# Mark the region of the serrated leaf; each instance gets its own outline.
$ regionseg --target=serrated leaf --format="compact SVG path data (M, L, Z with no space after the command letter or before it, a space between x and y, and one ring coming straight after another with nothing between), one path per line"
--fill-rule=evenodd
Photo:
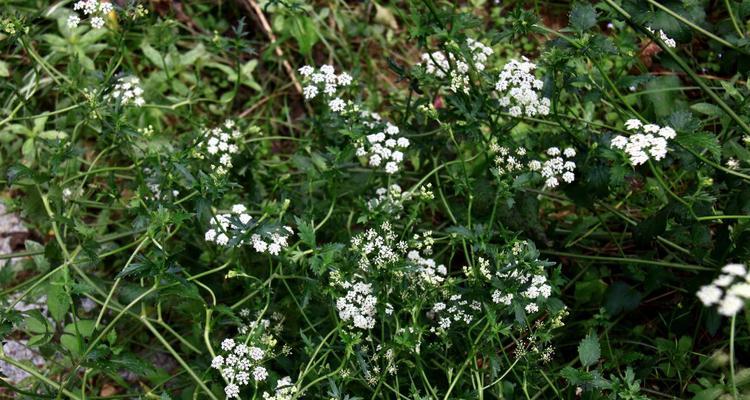
M597 21L597 15L595 9L591 4L583 3L576 3L572 8L569 18L571 27L572 27L580 32L586 31L596 25Z
M692 133L686 133L678 134L675 139L680 145L689 149L694 152L701 153L705 150L709 152L712 158L718 162L721 158L721 148L718 139L715 135L705 132L694 132Z
M54 282L48 286L47 295L47 301L48 309L51 315L56 321L60 321L63 319L69 308L71 303L71 299L69 295L66 291L62 283L56 283Z
M599 360L601 353L600 344L597 336L592 332L587 335L579 344L578 349L579 358L581 362L584 367L589 367L595 364Z
M316 243L315 232L314 228L311 223L309 223L295 216L295 220L297 225L298 235L303 242L312 249L316 248Z

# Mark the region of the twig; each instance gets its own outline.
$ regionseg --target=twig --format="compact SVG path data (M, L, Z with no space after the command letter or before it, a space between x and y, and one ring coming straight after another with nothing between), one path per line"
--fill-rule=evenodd
M269 39L271 44L274 48L276 54L282 61L283 66L290 78L297 92L301 95L303 92L302 87L295 75L294 70L288 61L284 57L282 49L278 46L276 46L277 39L272 30L263 12L255 0L245 0L245 2L255 13L262 27Z

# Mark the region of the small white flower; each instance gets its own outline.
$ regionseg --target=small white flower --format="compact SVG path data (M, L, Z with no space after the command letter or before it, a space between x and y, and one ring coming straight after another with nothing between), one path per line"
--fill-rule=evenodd
M220 369L223 366L224 362L224 356L223 358L220 354L212 359L211 367L216 369Z
M308 85L303 88L303 94L305 99L312 99L316 97L318 93L318 89L317 87L312 85Z
M267 378L268 374L266 369L262 366L258 366L254 368L253 373L253 377L255 381L263 381Z
M91 18L90 22L92 27L96 29L100 29L104 26L105 22L103 18L96 16L98 17L95 17Z
M743 264L727 264L722 268L722 272L724 272L731 275L738 276L743 276L747 274L747 270Z
M73 14L68 17L67 24L68 28L76 28L80 23L80 17L77 15Z
M329 102L329 106L332 112L339 112L343 111L345 107L345 103L342 99L337 97Z
M721 314L725 316L732 316L736 314L743 308L744 304L743 300L736 296L732 295L728 295L720 301L719 307L717 311Z
M227 398L239 398L239 393L240 391L238 385L237 385L233 383L229 383L225 388L225 394Z
M235 346L235 342L233 339L229 338L228 339L224 339L221 344L221 346L222 350L227 351L228 351L232 350Z
M314 70L314 69L312 66L306 65L298 69L298 72L303 76L307 77L313 74Z
M702 286L700 290L696 293L697 296L705 306L710 306L716 304L720 301L722 295L722 291L718 287L711 285Z

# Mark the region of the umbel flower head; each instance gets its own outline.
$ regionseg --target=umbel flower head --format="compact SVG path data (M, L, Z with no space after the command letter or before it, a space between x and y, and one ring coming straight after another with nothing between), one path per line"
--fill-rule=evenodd
M198 147L198 158L210 160L212 171L219 175L225 175L232 167L232 156L238 152L240 148L234 143L241 136L241 132L237 129L233 120L227 119L222 126L203 130L202 140Z
M717 310L721 315L728 316L733 316L739 312L750 298L750 273L745 265L741 264L727 264L722 269L722 274L714 280L711 284L703 286L696 294L702 303L706 306L718 306Z
M383 121L379 114L366 111L361 111L359 115L366 130L369 132L364 139L359 141L356 153L357 157L363 157L367 158L368 166L377 168L382 167L387 174L394 174L399 171L404 159L404 151L410 146L410 142L407 138L400 136L400 129L395 125L387 121Z
M317 69L309 65L305 65L297 70L303 78L305 85L303 88L303 95L306 100L311 100L322 94L329 100L328 103L331 111L338 113L344 111L347 104L338 94L339 88L351 86L353 79L346 71L336 75L333 65L324 65Z
M465 93L469 92L469 75L470 67L469 62L462 54L446 53L439 51L429 53L424 53L421 57L422 61L419 65L424 66L424 71L428 74L440 79L450 77L450 84L449 89L455 93L460 92ZM466 44L471 55L471 61L475 69L480 72L484 70L489 56L493 54L493 50L489 47L478 41L467 37Z
M217 214L210 222L210 227L205 233L204 237L207 242L212 242L222 246L235 247L250 243L257 252L277 255L288 246L288 238L294 233L291 227L287 226L275 228L267 226L262 228L247 212L247 208L241 204L235 204L229 213Z
M113 89L107 97L111 101L119 103L123 106L134 105L141 108L145 103L143 96L144 91L141 87L139 78L132 76L126 76L118 79L118 80Z
M537 65L529 61L525 56L520 60L512 59L507 62L499 75L495 88L499 96L499 105L507 110L510 115L514 117L526 116L531 117L538 115L544 116L549 114L550 108L550 100L542 96L540 92L545 83L535 77L534 72Z
M91 0L80 0L74 4L73 9L78 12L83 13L85 19L88 16L91 27L95 29L102 29L105 23L105 19L109 13L113 12L114 8L111 2L107 1ZM67 24L69 28L75 28L83 21L80 15L76 13L73 13L68 17Z
M611 147L624 150L633 165L640 165L646 163L650 158L657 161L666 157L668 140L674 139L677 136L675 130L667 126L662 127L655 124L643 124L639 119L629 119L625 124L626 129L630 131L637 132L627 137L619 135L612 139Z

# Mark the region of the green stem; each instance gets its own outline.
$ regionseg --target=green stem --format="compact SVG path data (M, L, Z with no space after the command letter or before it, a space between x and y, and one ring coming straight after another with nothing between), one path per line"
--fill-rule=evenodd
M540 250L541 253L555 256L575 258L618 263L626 263L650 265L661 266L679 269L695 271L713 271L714 269L696 265L672 263L663 261L646 260L634 258L627 258L603 256L599 256L587 255L549 250Z
M161 343L191 377L200 388L213 400L219 400L209 389L205 384L203 379L198 376L193 370L172 347L160 333L155 328L143 314L141 317L143 323Z
M725 40L702 28L684 17L661 4L653 0L646 0L651 4L656 7L688 26L704 35L721 44L724 46L731 48L742 53L747 54L747 52L739 48ZM730 9L730 17L732 14L731 7ZM732 19L734 22L734 18L732 15ZM740 33L741 37L743 35Z

